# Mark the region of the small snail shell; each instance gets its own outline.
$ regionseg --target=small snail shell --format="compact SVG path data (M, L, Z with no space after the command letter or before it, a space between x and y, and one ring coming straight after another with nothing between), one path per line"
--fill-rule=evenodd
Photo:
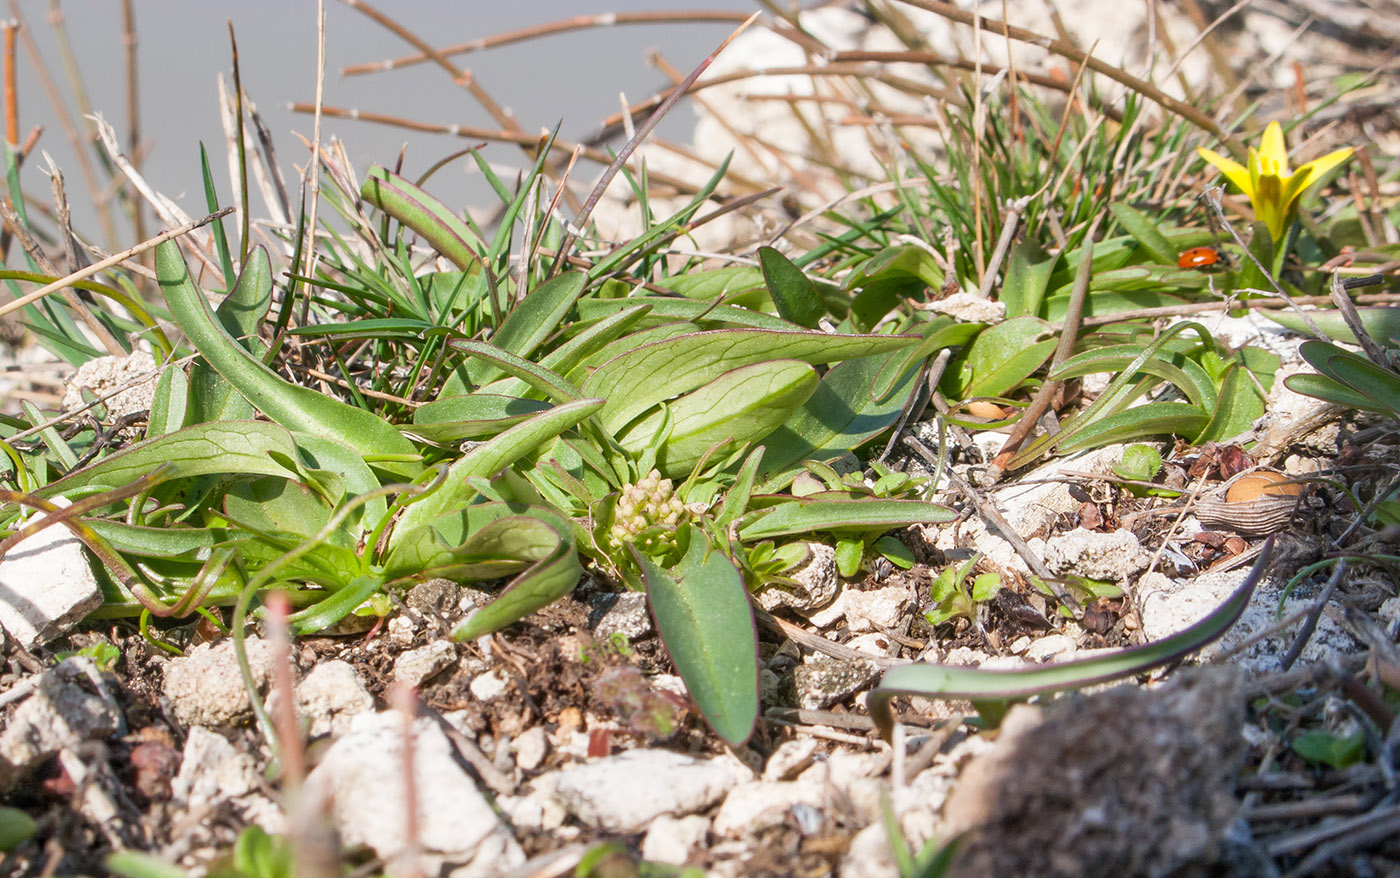
M1197 501L1196 515L1202 524L1232 531L1247 536L1261 536L1280 530L1288 524L1294 513L1303 491L1303 485L1291 482L1286 475L1272 470L1256 468L1237 475Z

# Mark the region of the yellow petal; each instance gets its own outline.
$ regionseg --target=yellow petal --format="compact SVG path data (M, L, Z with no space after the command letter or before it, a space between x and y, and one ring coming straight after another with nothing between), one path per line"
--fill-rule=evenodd
M1251 174L1244 166L1211 150L1203 148L1198 148L1197 152L1206 161L1220 170L1234 185L1247 194L1252 192Z
M1350 157L1353 152L1352 148L1348 147L1335 151L1302 166L1285 182L1284 193L1285 203L1290 203L1300 197L1308 188L1317 183L1328 173Z
M1287 151L1281 126L1278 122L1274 121L1267 126L1262 139L1259 152L1259 159L1263 173L1274 173L1281 177L1288 177L1289 172Z
M1251 198L1256 220L1265 222L1273 239L1277 241L1282 240L1289 224L1289 204L1284 201L1283 197L1285 182L1276 175L1264 174L1259 177L1256 182L1257 187Z
M1315 182L1350 157L1354 150L1350 146L1335 151L1303 165L1298 171L1299 175L1308 174L1308 185Z

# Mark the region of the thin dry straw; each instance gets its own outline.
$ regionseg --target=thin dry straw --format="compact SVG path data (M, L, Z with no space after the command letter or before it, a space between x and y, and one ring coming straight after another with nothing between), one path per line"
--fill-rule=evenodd
M89 156L89 146L71 118L68 105L44 63L41 53L29 33L17 0L9 0L10 13L18 23L18 35L23 44L32 66L77 159L93 203L97 210L98 218L109 250L116 250L119 238L110 211L110 200L107 186L99 181Z
M435 56L444 58L535 39L551 35L619 25L710 22L739 24L749 19L751 13L701 10L670 12L622 12L573 17L515 30L435 50L433 55L423 53L382 61L351 65L341 69L342 75L349 76L392 70L436 60Z
M626 142L612 162L604 171L595 187L583 205L559 250L560 254L567 254L580 229L581 230L612 180L625 164L630 156L679 100L685 92L724 49L757 19L759 13L755 13L728 36L676 87L671 97L653 112L638 130L635 135Z
M939 0L903 0L908 4L963 24L986 29L994 33L1020 41L1035 44L1110 78L1184 118L1216 137L1237 157L1244 155L1245 149L1238 139L1231 136L1214 120L1194 106L1170 96L1151 84L1095 57L1062 40L1048 38L1025 29L1009 25L1004 22L978 15Z
M232 212L234 208L230 207L162 233L134 247L116 254L84 268L20 298L0 306L0 317L33 303L52 293L65 288L75 282L92 276L110 267L149 250L163 242L186 234Z
M453 79L454 83L466 89L488 113L495 122L507 131L519 133L522 129L513 114L499 105L476 81L473 75L452 65L443 54L434 49L424 41L389 17L361 0L341 0L348 6L359 11L413 46L444 69Z

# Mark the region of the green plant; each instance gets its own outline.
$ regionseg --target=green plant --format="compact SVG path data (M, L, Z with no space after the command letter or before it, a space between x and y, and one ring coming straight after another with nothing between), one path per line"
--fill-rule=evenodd
M1380 319L1366 321L1349 299L1340 278L1333 277L1332 298L1345 322L1343 326L1333 326L1333 337L1343 337L1343 331L1362 348L1364 356L1347 351L1331 341L1312 339L1302 342L1299 353L1319 374L1296 374L1285 379L1285 385L1296 392L1359 410L1375 412L1394 418L1400 418L1400 349L1395 346L1394 333L1390 323ZM1368 327L1368 321L1383 339L1378 341Z
M75 651L59 652L54 656L59 662L73 656L89 657L100 672L111 672L121 658L120 648L109 642L104 640L92 644Z
M1208 149L1198 148L1199 155L1224 173L1233 184L1248 196L1258 221L1263 222L1275 243L1282 242L1296 216L1299 199L1330 172L1349 158L1353 151L1350 147L1339 149L1290 171L1282 127L1276 120L1266 127L1259 149L1249 147L1247 167Z
M881 815L900 878L943 878L954 863L962 838L958 836L941 845L931 838L917 851L911 850L887 796L882 796Z
M983 557L979 552L960 564L949 565L936 576L930 586L930 608L923 613L930 625L937 625L955 618L976 619L977 606L993 599L1002 586L1001 574L990 572L973 575L974 569Z
M1268 538L1246 580L1218 608L1185 630L1150 644L1098 657L1017 670L990 670L924 663L904 665L887 671L878 686L870 692L867 701L869 712L885 740L889 741L896 721L892 700L900 696L968 699L979 705L1001 705L1035 695L1085 687L1097 683L1132 676L1177 660L1201 648L1225 633L1240 616L1272 559L1273 537Z
M36 826L33 820L23 811L9 807L0 807L0 851L10 851L33 836L36 830Z

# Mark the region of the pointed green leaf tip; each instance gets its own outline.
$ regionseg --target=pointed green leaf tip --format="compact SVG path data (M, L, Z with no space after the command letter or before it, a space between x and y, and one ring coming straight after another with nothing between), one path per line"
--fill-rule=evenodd
M732 746L741 746L752 734L759 708L758 685L757 636L749 600L738 570L709 540L705 532L692 524L685 527L686 553L673 570L665 570L633 547L660 636L689 692L704 717L719 736Z

